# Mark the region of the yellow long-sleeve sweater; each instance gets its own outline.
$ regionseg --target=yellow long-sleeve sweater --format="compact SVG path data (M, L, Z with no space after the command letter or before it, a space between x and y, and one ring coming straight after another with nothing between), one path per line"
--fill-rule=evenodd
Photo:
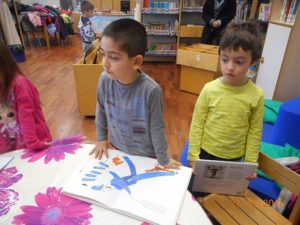
M202 148L212 155L227 159L243 157L245 162L257 162L261 138L263 115L263 91L250 80L245 84L241 86L233 86L225 85L219 78L206 84L200 94L196 103L193 115L189 136L189 147L188 160L193 161L199 158L200 150Z

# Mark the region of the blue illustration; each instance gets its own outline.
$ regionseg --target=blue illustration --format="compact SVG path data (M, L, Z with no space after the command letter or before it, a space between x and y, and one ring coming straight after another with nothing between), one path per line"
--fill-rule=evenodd
M107 191L112 189L112 187L113 187L118 190L122 190L122 189L126 190L129 194L131 194L131 190L130 190L129 186L136 184L138 181L157 177L166 176L174 176L176 173L166 170L162 170L160 171L156 169L154 169L138 174L137 173L136 169L134 164L129 157L125 156L124 156L122 157L129 167L130 173L129 175L121 177L117 173L112 171L108 171L111 176L110 185L100 184L91 186L92 191L93 190L102 191ZM109 169L109 165L104 163L105 162L99 162L98 166L94 166L90 172L86 174L84 178L82 178L82 181L89 182L95 181L97 176L100 176L105 169ZM117 164L121 162L119 161L118 160Z

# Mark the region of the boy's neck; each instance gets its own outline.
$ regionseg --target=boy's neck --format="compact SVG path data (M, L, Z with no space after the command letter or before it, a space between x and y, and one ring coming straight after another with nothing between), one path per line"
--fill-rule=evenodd
M86 14L83 13L82 16L86 18L90 18L90 16Z
M134 73L121 80L119 80L117 81L123 85L129 85L135 82L138 78L141 72L138 70L137 70L133 72Z

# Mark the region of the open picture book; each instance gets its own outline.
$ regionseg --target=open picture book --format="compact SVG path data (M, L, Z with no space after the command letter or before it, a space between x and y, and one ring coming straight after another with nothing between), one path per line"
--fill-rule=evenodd
M126 215L152 224L175 225L178 218L192 172L192 168L182 167L178 170L168 169L159 166L156 159L146 157L130 155L117 150L108 150L109 158L103 157L101 160L93 159L71 175L66 181L63 187L63 193L82 200Z
M249 181L246 177L253 174L257 168L257 163L236 162L232 161L200 160L196 160L195 173L192 190L198 192L203 192L224 194L239 195L243 195L248 187Z

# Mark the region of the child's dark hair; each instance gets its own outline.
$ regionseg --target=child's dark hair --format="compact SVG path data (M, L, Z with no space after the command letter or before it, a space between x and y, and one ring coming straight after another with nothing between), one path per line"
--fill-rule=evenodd
M221 52L220 51L228 48L230 49L237 50L241 47L244 51L251 51L252 61L252 63L258 60L261 56L262 48L261 33L259 29L257 24L253 21L249 22L232 22L228 24L222 36L219 46L219 53Z
M107 26L104 30L102 34L102 37L106 36L111 38L116 42L118 43L121 50L125 51L128 55L129 57L133 57L139 55L140 55L144 56L147 49L147 36L146 31L143 25L140 23L132 19L126 19L121 19L114 21Z
M94 5L88 1L82 1L81 5L81 9L82 13L86 12L87 11L94 10Z
M0 103L7 103L10 90L12 83L15 78L17 73L21 74L21 71L18 65L14 59L7 46L0 42Z

